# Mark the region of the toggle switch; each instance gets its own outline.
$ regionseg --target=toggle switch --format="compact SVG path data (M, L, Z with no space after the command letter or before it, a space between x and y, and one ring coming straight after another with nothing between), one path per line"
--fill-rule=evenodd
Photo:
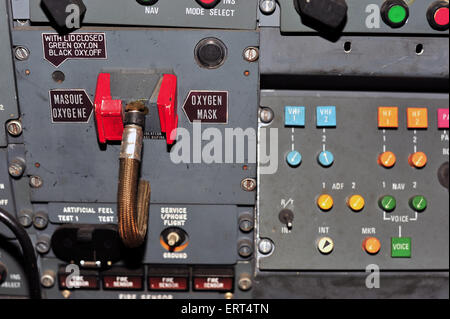
M279 218L280 222L284 224L290 230L291 230L293 226L294 214L291 210L287 209L283 209L279 214Z

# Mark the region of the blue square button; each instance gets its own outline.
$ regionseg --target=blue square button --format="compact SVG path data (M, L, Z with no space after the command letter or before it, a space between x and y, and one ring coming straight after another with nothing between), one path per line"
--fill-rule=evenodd
M296 126L301 127L305 126L305 107L301 106L285 106L285 125L288 126Z
M316 112L317 122L317 127L336 127L336 107L334 106L317 106Z

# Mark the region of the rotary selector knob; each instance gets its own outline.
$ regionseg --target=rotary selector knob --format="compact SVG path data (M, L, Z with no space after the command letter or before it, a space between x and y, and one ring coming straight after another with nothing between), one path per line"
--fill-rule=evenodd
M215 7L221 1L219 0L196 0L197 3L204 8L209 9L211 9Z
M345 0L295 0L294 4L299 14L313 19L321 23L326 26L331 28L336 29L346 20L347 15L348 7Z

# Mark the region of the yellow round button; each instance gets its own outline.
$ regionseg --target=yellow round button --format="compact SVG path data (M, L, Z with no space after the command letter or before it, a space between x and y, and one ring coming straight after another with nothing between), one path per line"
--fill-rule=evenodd
M320 209L324 211L328 211L333 207L334 203L332 196L331 196L327 194L323 194L319 196L317 200L317 204Z
M365 202L364 198L360 195L353 195L348 199L347 204L349 207L351 209L356 212L357 212L361 211L364 207L365 206Z
M417 152L410 155L408 160L410 165L413 167L418 168L422 168L426 166L427 162L427 157L425 153L421 152Z
M390 168L394 166L396 162L396 157L394 153L389 151L385 152L384 152L379 155L378 160L379 165L380 165L386 168Z
M379 240L375 237L367 237L363 242L363 249L369 254L376 254L380 251L381 247L381 244Z

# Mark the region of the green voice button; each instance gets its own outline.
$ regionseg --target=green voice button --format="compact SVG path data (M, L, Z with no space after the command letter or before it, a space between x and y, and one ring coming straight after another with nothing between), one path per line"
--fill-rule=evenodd
M409 237L395 237L391 239L391 256L394 258L410 258L411 256L411 238Z

